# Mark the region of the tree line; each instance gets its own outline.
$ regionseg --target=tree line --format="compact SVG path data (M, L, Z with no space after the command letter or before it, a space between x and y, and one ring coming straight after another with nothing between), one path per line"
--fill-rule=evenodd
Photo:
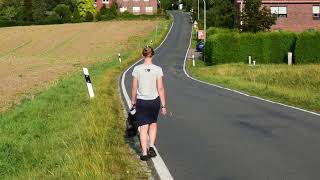
M31 22L48 22L48 23L57 21L62 23L71 22L92 21L97 13L93 3L93 0L0 0L0 22L3 21Z
M239 29L243 32L251 32L268 31L275 22L277 17L271 13L270 8L262 7L261 0L244 0L244 5L242 13L235 5L235 0L205 0L206 2L207 27L235 28ZM172 9L173 8L177 8L179 3L183 3L187 11L193 11L192 15L194 19L197 19L198 9L198 1L200 5L199 9L200 17L201 22L203 18L203 0L176 0L172 0L172 4L166 6Z

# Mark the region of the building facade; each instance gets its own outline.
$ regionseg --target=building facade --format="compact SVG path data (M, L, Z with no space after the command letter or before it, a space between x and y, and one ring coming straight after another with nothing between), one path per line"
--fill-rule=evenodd
M100 10L103 5L106 5L108 9L110 6L111 8L112 3L117 3L117 4L121 13L122 12L128 11L129 12L137 15L142 14L156 14L157 12L158 1L156 0L96 0L95 3L97 10Z
M262 0L262 6L267 6L273 14L274 14L278 17L275 25L271 26L273 30L283 30L298 31L302 31L308 29L320 29L320 0ZM237 0L236 5L240 13L245 5L242 0Z

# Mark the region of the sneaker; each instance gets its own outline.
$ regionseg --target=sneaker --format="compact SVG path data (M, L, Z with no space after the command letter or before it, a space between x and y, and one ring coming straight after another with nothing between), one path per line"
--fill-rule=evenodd
M150 157L149 155L141 155L140 158L142 161L148 161Z
M152 157L156 157L157 156L156 152L153 147L149 147L149 151L148 152L151 158Z

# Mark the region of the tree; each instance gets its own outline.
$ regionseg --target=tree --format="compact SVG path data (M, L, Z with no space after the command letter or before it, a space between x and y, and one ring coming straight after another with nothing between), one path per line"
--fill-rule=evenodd
M22 11L22 19L25 21L30 21L34 20L32 18L33 11L32 10L32 0L23 0Z
M33 0L32 3L32 17L34 21L39 21L45 19L46 15L46 7L47 9L45 1L41 0Z
M242 25L240 25L241 31L248 32L254 32L265 31L270 30L272 25L274 25L276 21L276 18L267 7L265 7L261 8L261 0L245 0L244 3L244 9L241 15L240 21L241 20L242 21Z
M95 8L92 0L78 0L78 4L77 4L79 12L81 18L86 20L91 19L91 15L93 17L94 14L96 14L96 8Z
M100 9L100 11L99 11L101 15L106 15L108 10L107 9L106 5L104 3L103 5Z
M4 19L13 20L19 20L22 12L22 8L21 1L19 0L0 0L0 16L4 18Z
M110 9L109 13L110 17L115 18L118 14L118 5L115 3L113 3L110 8Z
M77 7L75 8L74 9L72 17L72 21L73 23L77 23L81 21L81 19L79 11Z
M73 12L74 10L77 6L77 0L43 0L47 6L47 10L51 11L52 10L59 4L63 4L68 5L71 11Z
M68 6L64 4L60 4L58 5L54 8L54 12L61 18L64 23L66 22L70 22L71 20L71 14L72 14L70 10L69 6Z
M210 0L211 4L208 4L211 6L207 13L207 22L208 26L223 27L228 28L232 28L234 25L234 18L235 12L234 5L230 2L232 1L222 0Z
M86 22L90 22L94 20L94 17L92 13L91 12L87 12L84 18L85 23Z

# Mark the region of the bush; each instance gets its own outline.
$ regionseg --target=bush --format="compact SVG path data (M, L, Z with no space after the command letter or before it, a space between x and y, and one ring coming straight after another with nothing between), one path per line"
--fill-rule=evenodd
M84 21L87 22L92 22L94 19L94 15L90 12L86 12L86 13Z
M10 20L0 19L0 27L6 27L15 26L19 24L15 21Z
M133 18L137 15L135 15L127 11L126 11L122 13L120 13L120 17L129 18Z
M68 6L64 4L58 4L54 9L54 11L61 20L65 23L67 22L71 22L71 16L72 14L70 10L69 6Z
M296 48L295 51L295 63L299 64L310 63L320 63L320 33L319 31L317 32L304 32L297 34Z
M100 15L107 15L107 10L108 12L106 5L104 4L100 9L100 11L98 11L102 14Z
M260 64L275 63L282 63L287 62L287 52L293 52L295 44L296 38L295 33L283 32L259 33L256 34L252 33L240 33L231 32L229 33L218 33L212 36L207 40L205 54L207 63L210 64L233 63L240 62L248 63L248 56L251 56L253 60Z
M102 19L101 12L97 12L95 19L97 21L101 21Z
M76 8L78 7L74 8L74 11L72 17L72 21L73 23L77 23L81 22L81 18L80 13L78 8Z
M5 27L20 26L25 26L33 24L30 22L20 21L10 20L0 19L0 27Z
M59 17L56 13L53 13L53 14L49 16L45 19L38 22L36 23L40 25L56 24L62 24L64 23L63 19Z

